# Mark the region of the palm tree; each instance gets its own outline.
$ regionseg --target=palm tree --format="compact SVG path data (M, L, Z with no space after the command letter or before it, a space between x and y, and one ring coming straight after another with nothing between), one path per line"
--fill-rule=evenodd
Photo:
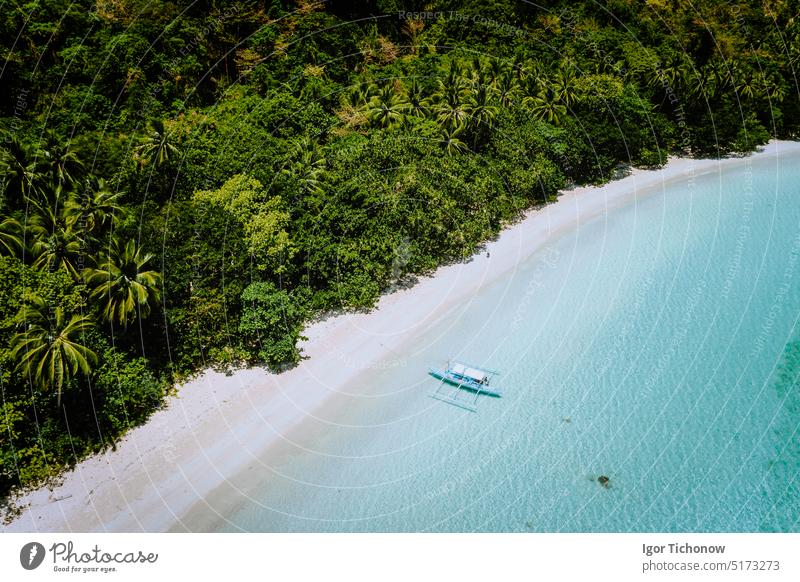
M171 137L166 131L162 120L154 120L152 123L152 132L135 151L139 159L141 165L148 162L152 162L155 166L159 166L169 160L170 156L178 154L178 148L171 142Z
M459 137L462 131L462 127L452 128L448 128L446 127L442 129L442 139L440 143L448 155L455 155L459 153L463 153L468 150L467 146Z
M346 127L357 127L363 125L368 121L366 112L368 103L377 91L375 86L366 82L362 82L357 84L349 90L341 95L341 109L336 113Z
M320 195L324 193L321 185L326 166L326 159L323 155L317 143L307 137L303 137L298 144L294 156L295 161L282 170L282 174L299 184L301 194L315 194Z
M509 107L518 99L518 90L516 82L512 73L505 73L497 78L495 82L495 88L498 98L499 103L504 107Z
M491 83L490 73L486 69L483 63L479 57L475 56L471 61L471 68L469 72L469 76L474 86L478 86Z
M536 96L532 98L526 98L526 103L530 108L536 118L558 125L561 119L566 113L566 107L561 103L560 99L552 87L547 87Z
M45 148L40 151L44 160L44 165L48 168L52 184L59 186L67 184L74 184L83 170L83 164L75 153L71 151L68 144L64 145L58 135L51 130L47 132Z
M519 87L523 102L529 104L540 96L541 93L547 88L547 84L546 80L535 75L525 74L519 83Z
M108 248L102 255L97 268L87 268L84 273L84 280L92 289L90 296L93 300L101 301L103 318L110 323L116 322L126 327L138 315L144 319L150 314L151 302L159 300L162 280L161 274L151 268L152 254L145 254L133 238L125 243L114 237Z
M562 103L568 108L573 103L576 97L575 84L575 77L574 72L571 66L567 66L560 68L552 84L552 88Z
M65 197L62 187L56 187L51 201L43 196L30 199L33 211L26 225L31 235L31 254L34 259L32 265L35 269L53 271L62 270L68 273L76 280L80 279L78 258L84 246L84 240L69 219L64 207Z
M543 65L538 61L529 61L519 64L516 68L517 76L520 83L524 88L538 91L547 81L547 75Z
M437 120L441 127L451 130L463 126L468 116L465 106L465 96L467 88L463 78L454 75L452 70L445 81L439 81L439 89L433 97L436 103L435 110Z
M24 240L24 230L22 224L15 217L5 217L0 224L0 253L12 256L19 256L25 247Z
M345 96L345 104L354 108L362 108L366 106L375 94L377 94L378 90L376 85L366 82L362 82L355 85Z
M447 76L444 81L445 85L449 86L453 86L464 83L463 71L460 64L456 61L451 61L448 69Z
M367 63L375 62L379 59L380 51L380 36L377 29L377 27L373 22L365 32L363 37L359 43L358 47L364 61Z
M92 328L92 320L88 316L72 315L68 320L63 308L59 306L54 308L49 318L46 302L40 296L34 296L28 305L24 306L18 316L24 326L24 331L17 333L11 340L11 355L18 363L18 368L33 384L41 389L56 389L59 407L63 386L80 371L88 375L92 365L97 362L97 356L92 350L78 342L78 337Z
M651 84L656 85L666 85L676 92L680 89L679 84L681 80L681 72L682 70L680 58L673 58L659 69L657 69L657 75L651 78Z
M466 106L466 110L474 126L475 139L474 146L476 149L479 141L485 141L498 112L497 107L492 104L492 91L488 85L478 85L472 93Z
M402 34L407 37L409 41L409 46L412 54L417 54L419 50L419 38L424 26L424 21L420 19L407 19L402 27Z
M498 58L494 58L489 61L487 72L489 83L496 84L500 78L510 73L510 68L508 62Z
M530 68L530 62L525 60L521 55L515 55L512 60L511 65L511 70L516 80L521 82L527 75Z
M64 210L68 223L79 230L85 232L92 232L100 228L104 228L111 225L116 217L124 214L124 208L120 201L123 194L111 191L104 179L99 178L95 179L87 179L83 188L72 196L66 201Z
M795 35L792 36L794 37L789 40L788 45L787 55L788 59L787 64L791 70L795 70L800 59L800 39Z
M398 94L390 84L386 84L369 102L367 112L370 122L374 125L383 128L387 128L392 127L402 122L404 115L408 108L408 104L402 95Z
M689 96L696 99L706 99L710 96L713 80L707 73L707 68L704 67L700 70L694 70L686 77L686 89Z
M413 79L408 87L406 99L408 112L412 115L425 118L428 114L430 109L429 99L425 96L422 88L416 79Z
M37 157L35 149L20 142L16 137L12 137L0 151L0 171L3 176L3 192L17 205L21 203L39 187L42 177L40 169L40 161Z

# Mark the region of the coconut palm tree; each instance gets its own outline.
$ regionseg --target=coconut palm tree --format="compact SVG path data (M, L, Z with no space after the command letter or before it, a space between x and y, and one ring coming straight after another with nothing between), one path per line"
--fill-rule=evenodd
M468 151L467 145L459 138L462 132L462 127L451 128L445 127L442 130L442 139L440 143L448 155L454 155Z
M345 127L358 127L368 122L367 113L367 105L377 91L377 87L373 84L362 82L355 85L347 91L343 93L340 99L341 108L336 114L342 121Z
M76 192L66 201L64 210L68 223L77 230L88 233L110 226L115 218L124 214L124 208L121 203L122 194L111 190L104 179L100 178L86 179L84 187L80 191Z
M0 254L12 256L19 256L25 247L24 240L24 230L22 224L14 217L5 217L0 224Z
M33 260L32 266L37 269L54 271L62 270L70 274L77 281L80 277L79 257L84 247L85 241L69 220L64 207L66 196L61 187L56 187L51 198L41 195L31 199L32 214L26 225L30 235L30 249Z
M307 137L303 137L295 148L294 161L282 170L283 175L299 184L300 192L305 195L310 194L320 195L324 193L322 186L326 165L326 159L317 143Z
M705 66L703 69L690 71L685 79L687 95L695 99L702 99L707 98L707 94L711 87L712 80L708 78Z
M500 104L504 107L509 107L518 100L518 89L516 81L512 73L506 73L499 76L495 82L495 89L497 94L497 98Z
M497 107L492 103L493 91L488 85L477 85L471 95L466 105L466 111L470 118L474 130L475 140L473 145L477 150L478 142L485 142L491 130L492 124L497 115L498 111Z
M787 64L791 70L795 70L800 62L800 38L795 36L789 40L788 43L787 58L788 56Z
M12 200L12 205L18 206L41 185L43 174L41 170L41 162L36 153L35 149L19 141L15 136L6 140L4 148L0 148L0 173L2 173L3 191L8 199Z
M430 110L430 100L425 96L422 88L416 79L413 79L409 85L406 92L407 109L409 114L419 117L426 117Z
M36 386L42 390L56 389L59 407L63 386L80 371L87 375L90 371L91 366L97 362L96 354L80 342L80 337L94 326L88 316L74 315L68 318L62 307L58 306L51 310L40 296L35 296L30 299L30 303L23 307L18 316L24 329L11 339L11 357L17 361L19 370Z
M575 75L572 66L566 66L559 69L552 83L552 87L562 104L567 107L571 106L575 100L576 96L575 85Z
M126 327L138 316L144 318L149 315L152 303L159 300L162 281L161 274L151 268L153 254L145 254L133 238L124 243L114 236L108 248L101 255L97 268L87 268L84 273L84 280L92 289L90 297L101 304L103 318L110 323L118 323Z
M150 162L157 167L168 161L170 157L178 154L178 148L174 144L171 137L166 131L162 120L155 120L151 122L152 130L150 134L145 138L144 142L135 149L136 155L138 156L140 165Z
M444 85L451 87L458 85L463 87L465 79L464 78L463 70L459 62L455 61L451 61L448 70L447 75L444 81Z
M519 82L519 91L522 97L523 103L529 104L540 96L543 91L545 91L548 85L545 79L533 74L525 74Z
M367 107L367 114L370 121L374 126L385 128L392 127L402 122L405 114L408 109L408 103L390 84L386 84L370 101Z
M407 19L402 26L402 34L407 37L409 42L409 47L412 54L418 54L419 50L421 32L424 28L424 21L420 19Z
M715 59L708 62L703 68L701 72L698 76L701 77L703 86L703 93L707 99L713 99L725 90L733 87L733 81L729 64L723 60Z
M483 85L491 83L490 71L488 71L479 57L475 56L471 61L471 67L469 73L469 77L474 87L475 86Z
M649 83L652 87L668 87L673 91L679 91L678 83L680 80L680 63L678 59L674 59L653 70L653 74L650 76Z
M52 130L47 132L45 146L41 151L41 155L44 161L43 164L47 169L50 176L50 180L53 185L62 186L69 184L74 184L83 171L83 164L76 154L71 150L68 143L64 144L63 140Z
M362 108L366 106L372 98L378 91L378 87L374 84L366 82L362 82L357 84L345 94L345 104L355 108Z
M559 97L552 87L547 87L534 97L526 97L525 102L536 118L558 125L561 119L566 113L566 108L561 102Z
M489 83L495 85L501 77L507 75L510 71L510 67L507 61L498 58L494 58L489 61L487 72L487 78Z
M358 47L364 61L367 63L375 62L379 60L380 52L380 36L376 25L373 23L366 30L362 39L358 44Z
M536 66L535 62L525 60L521 55L515 55L512 60L511 65L511 71L517 81L521 83L528 74L531 68Z
M445 81L439 81L439 88L437 92L434 96L436 118L440 126L451 130L463 126L468 117L465 105L467 86L463 78L453 74L453 68Z
M517 65L516 70L519 83L528 94L532 91L537 91L547 83L547 72L539 61L527 61Z

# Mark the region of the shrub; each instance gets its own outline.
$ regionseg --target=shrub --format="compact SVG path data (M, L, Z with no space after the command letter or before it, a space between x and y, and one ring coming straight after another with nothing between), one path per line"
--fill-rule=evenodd
M289 363L297 363L301 357L296 346L302 326L302 313L289 294L285 291L277 289L274 284L267 282L257 282L249 285L242 294L243 310L239 326L245 346L249 349L252 356L274 368Z

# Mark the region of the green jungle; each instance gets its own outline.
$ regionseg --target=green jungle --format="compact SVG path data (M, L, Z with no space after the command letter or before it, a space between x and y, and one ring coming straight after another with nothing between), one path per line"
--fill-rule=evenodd
M746 153L773 138L794 139L800 126L800 102L794 66L800 56L797 1L624 0L529 3L515 0L318 2L300 1L3 0L0 21L2 60L0 103L0 285L0 499L18 488L42 484L91 453L105 449L163 405L176 383L205 368L261 365L278 372L301 361L298 345L305 322L327 313L369 309L382 294L446 263L465 260L525 210L554 201L559 190L572 185L606 182L632 167L657 168L671 155L711 157Z

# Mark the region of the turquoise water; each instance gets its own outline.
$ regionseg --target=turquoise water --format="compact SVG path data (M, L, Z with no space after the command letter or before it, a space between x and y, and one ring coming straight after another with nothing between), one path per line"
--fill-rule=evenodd
M800 309L800 154L750 160L727 169L682 180L605 215L552 242L514 272L445 316L449 323L396 355L401 366L366 372L352 388L354 405L341 410L338 426L323 422L312 434L294 439L269 461L228 484L229 492L209 499L219 531L800 531L800 334L796 324ZM483 399L476 415L424 397L436 384L423 370L455 356L504 371L497 381L506 391L504 399ZM597 476L608 475L611 487L600 486Z

